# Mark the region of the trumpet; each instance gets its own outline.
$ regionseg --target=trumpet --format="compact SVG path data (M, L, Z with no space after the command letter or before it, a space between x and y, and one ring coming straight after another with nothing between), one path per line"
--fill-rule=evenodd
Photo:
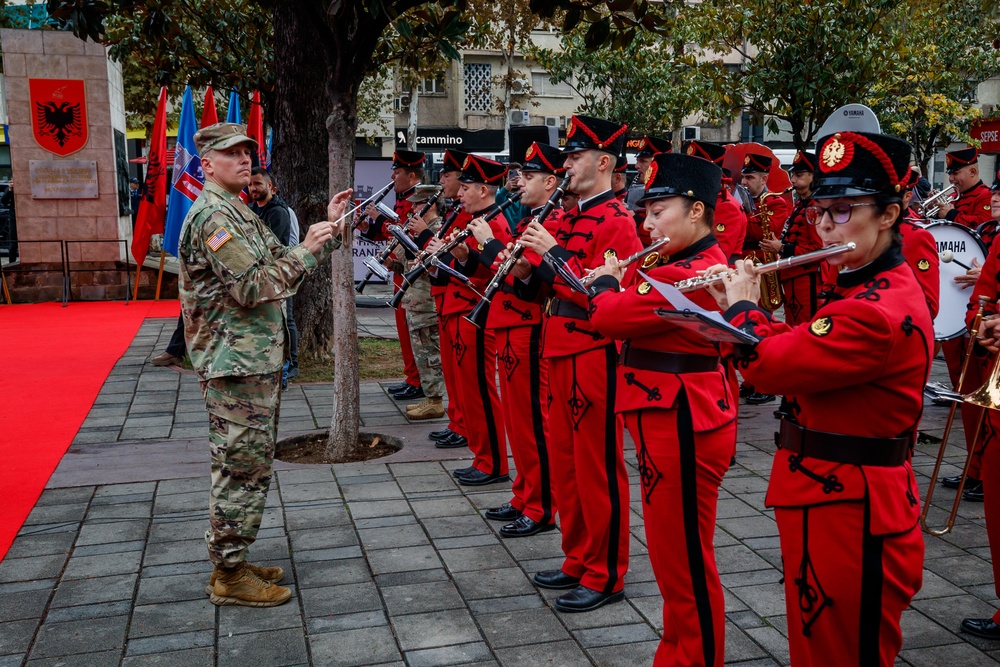
M930 196L921 202L918 206L919 211L922 217L927 218L935 218L937 213L945 202L951 202L958 198L952 195L956 189L954 185L949 185L948 187Z
M787 269L813 263L854 250L857 246L853 241L843 244L836 244L805 254L781 259L755 267L757 275L763 276ZM676 282L673 286L682 293L699 290L722 282L731 276L737 275L736 269L715 274L690 278Z

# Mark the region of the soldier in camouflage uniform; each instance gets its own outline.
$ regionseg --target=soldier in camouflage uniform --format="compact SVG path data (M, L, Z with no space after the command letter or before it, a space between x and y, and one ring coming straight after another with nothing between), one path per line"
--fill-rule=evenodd
M193 366L198 373L209 416L209 435L212 459L209 530L205 533L210 557L215 566L208 589L211 601L218 605L275 606L289 600L292 591L276 584L284 575L280 567L257 567L246 562L246 552L259 530L271 477L279 407L281 371L288 352L284 300L296 292L306 276L340 244L343 225L325 221L311 225L302 244L286 248L237 196L250 182L251 152L257 144L246 136L244 125L222 123L203 128L195 136L206 181L204 189L185 219L180 236L180 297L187 346ZM328 214L333 221L342 215L352 191L339 193L330 203Z
M430 279L425 272L408 290L402 302L406 310L407 321L415 360L420 376L425 398L423 402L407 405L407 417L413 421L444 417L443 395L445 390L440 357L440 341L435 301L431 293ZM414 213L407 225L411 234L418 239L427 229L431 234L437 231L442 221L439 207L433 207L421 218ZM431 185L416 186L414 193L407 199L418 209L439 190L439 186ZM390 268L394 271L405 271L401 258L393 258L395 263Z

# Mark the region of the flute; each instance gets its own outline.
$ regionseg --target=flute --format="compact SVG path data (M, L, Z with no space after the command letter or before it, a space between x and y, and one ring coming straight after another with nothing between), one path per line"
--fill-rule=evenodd
M645 248L623 260L619 261L618 268L623 269L632 264L643 259L652 253L655 252L667 244L671 239L664 237ZM584 276L581 281L584 286L589 286L597 276L592 272Z
M854 250L857 246L853 241L848 243L832 245L810 253L781 259L756 267L756 273L761 276L786 269L805 265L819 261ZM694 277L676 282L673 286L683 293L699 290L724 281L728 277L738 274L735 269L720 273L706 276Z

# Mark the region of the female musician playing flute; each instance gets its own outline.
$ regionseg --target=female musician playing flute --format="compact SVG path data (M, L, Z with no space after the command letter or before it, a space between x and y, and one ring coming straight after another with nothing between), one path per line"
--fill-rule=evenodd
M918 490L909 459L923 404L922 392L933 356L933 328L922 291L901 252L898 229L902 219L901 194L908 180L910 144L891 136L846 131L821 139L813 200L805 214L825 245L854 242L857 248L830 261L843 265L832 297L809 322L792 329L755 306L760 295L754 266L740 261L735 274L711 290L731 323L762 339L754 346L737 346L736 362L743 375L762 391L784 395L779 442L772 469L766 504L775 508L783 562L791 662L795 665L892 665L902 643L899 618L920 586L924 544L918 528L919 508Z
M591 323L606 336L623 340L619 360L616 411L621 414L636 444L642 487L643 513L649 553L664 603L664 631L653 665L724 665L725 604L714 553L713 539L719 488L735 449L737 407L716 346L697 335L667 322L652 312L664 302L643 278L630 275L627 289L618 291L624 275L613 257L597 271L591 287ZM722 180L722 170L711 162L683 154L664 153L655 155L646 180L644 226L654 242L666 236L670 240L664 249L645 258L642 270L652 278L672 283L727 260L712 233L714 210ZM717 308L709 293L697 292L689 296L704 307Z

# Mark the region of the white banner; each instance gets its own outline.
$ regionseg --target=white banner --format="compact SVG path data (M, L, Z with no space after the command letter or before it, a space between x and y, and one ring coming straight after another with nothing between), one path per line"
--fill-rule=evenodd
M391 174L391 158L380 160L363 160L355 162L355 180L354 193L355 205L368 198L389 183ZM373 244L364 239L355 238L352 247L354 274L354 282L361 282L369 270L363 263L366 258L376 256L384 247L384 243ZM395 201L395 193L390 189L389 193L382 201L392 208ZM370 283L385 284L378 277L374 276Z

